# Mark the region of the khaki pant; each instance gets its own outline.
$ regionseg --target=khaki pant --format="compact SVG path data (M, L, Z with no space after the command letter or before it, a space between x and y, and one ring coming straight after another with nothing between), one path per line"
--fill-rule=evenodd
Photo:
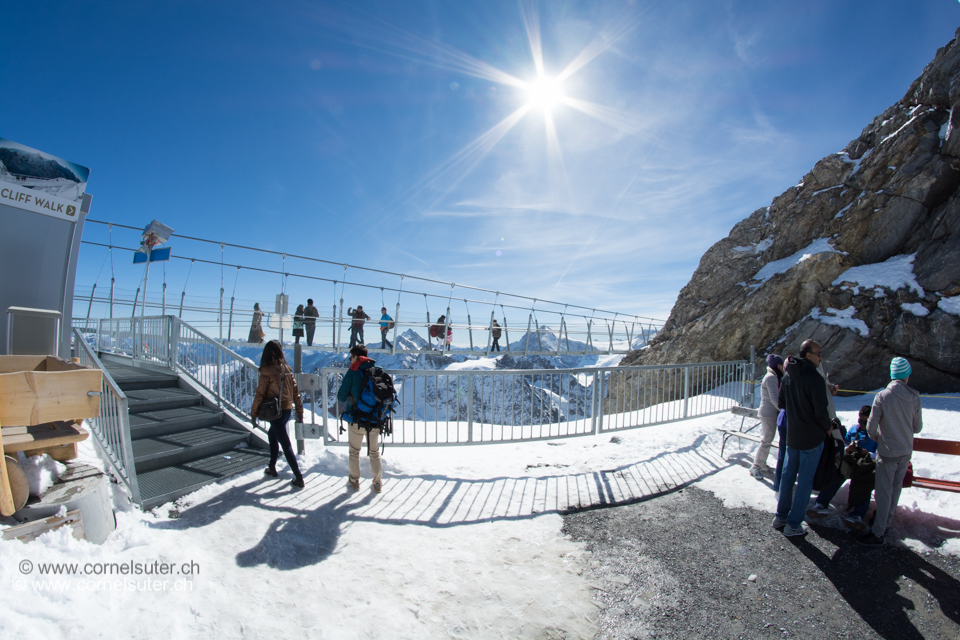
M876 467L875 490L876 513L872 531L875 536L882 537L892 521L897 508L902 488L903 481L907 471L911 456L884 457L878 455Z
M359 457L364 437L368 434L367 429L352 422L349 426L349 478L354 481L359 481L360 475L360 464ZM368 444L371 471L373 475L373 482L379 484L382 480L382 466L380 457L379 442L380 430L375 428L369 431Z
M756 453L755 461L751 467L762 470L767 468L767 461L772 442L777 433L777 418L775 417L760 417L762 434L760 445ZM780 446L785 446L785 443L781 443Z

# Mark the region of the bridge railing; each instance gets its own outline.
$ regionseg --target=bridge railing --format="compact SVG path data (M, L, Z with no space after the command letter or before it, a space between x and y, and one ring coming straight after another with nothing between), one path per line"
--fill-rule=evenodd
M593 435L653 425L728 411L743 400L747 390L747 362L746 361L631 367L609 367L576 369L475 371L463 370L449 371L391 370L399 401L393 423L393 435L385 438L387 443L400 446L480 444L562 438ZM339 433L343 406L336 397L345 370L327 367L321 371L320 390L327 390L321 407L323 430L328 445L346 445L347 435Z

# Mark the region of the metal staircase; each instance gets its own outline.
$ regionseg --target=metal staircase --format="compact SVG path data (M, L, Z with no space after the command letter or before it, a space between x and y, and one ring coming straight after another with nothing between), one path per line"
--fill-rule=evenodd
M74 330L75 350L85 364L99 368L104 372L104 390L100 417L90 422L98 443L114 467L115 474L125 485L133 501L145 509L166 503L216 481L268 465L269 457L265 442L243 421L241 405L250 403L256 384L256 366L231 352L225 358L218 343L214 349L206 349L212 340L166 316L159 332L155 326L151 335L138 334L134 326L124 335L115 331L93 333ZM207 369L213 369L231 380L234 402L227 402L221 394L223 381L204 380ZM171 330L178 331L174 347L162 355L158 339L170 346ZM91 344L111 345L110 351L95 351ZM125 355L124 350L150 354L140 358ZM207 350L216 357L211 365L203 355ZM234 366L225 366L228 359Z

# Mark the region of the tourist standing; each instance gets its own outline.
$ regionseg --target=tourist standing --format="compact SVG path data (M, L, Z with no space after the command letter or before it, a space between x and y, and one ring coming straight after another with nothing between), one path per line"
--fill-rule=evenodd
M303 313L304 317L304 326L306 334L306 338L307 346L312 346L314 336L316 327L316 320L319 316L319 313L317 309L314 305L313 299L308 299Z
M492 335L493 343L492 341L491 351L497 350L499 353L500 349L499 340L502 334L502 330L496 319L492 319Z
M875 490L876 511L872 529L856 540L864 546L881 546L884 541L884 535L892 520L898 505L903 482L912 455L914 435L922 431L921 403L919 393L907 385L912 369L908 361L901 357L894 357L890 365L891 382L875 397L867 425L868 436L877 442L877 452Z
M348 308L348 315L352 317L351 330L350 348L358 344L364 344L364 321L371 319L363 310L363 306L359 305L356 309Z
M787 423L787 446L785 462L780 484L776 513L772 526L776 528L783 527L783 533L787 536L801 536L806 534L803 521L812 490L814 476L821 456L825 439L832 429L828 408L827 390L823 379L817 370L821 357L821 346L813 340L807 340L801 345L799 357L790 356L787 360L780 393L781 401L785 404Z
M265 335L262 328L262 322L263 312L260 310L259 303L255 303L251 327L249 332L248 339L248 343L262 343Z
M295 339L295 343L299 344L301 337L304 337L304 307L302 304L297 307L294 318L292 334Z
M761 442L750 470L751 475L758 479L762 478L769 470L766 464L773 439L777 432L777 418L779 414L779 385L784 372L783 360L779 355L769 354L766 359L767 371L761 382L761 401L758 413L761 423ZM780 442L779 447L784 446L784 442Z
M387 313L386 306L381 308L382 315L380 321L380 330L382 339L381 344L381 349L393 348L393 344L387 339L387 333L393 326L393 320Z
M359 455L365 434L373 479L373 490L379 493L382 489L382 466L379 449L380 429L375 427L368 430L350 417L349 432L349 459L348 463L349 473L348 483L352 489L359 490L360 472ZM352 347L350 351L350 367L344 376L336 397L341 404L341 415L351 414L361 396L370 369L374 367L375 361L367 357L368 351L365 345L359 344Z

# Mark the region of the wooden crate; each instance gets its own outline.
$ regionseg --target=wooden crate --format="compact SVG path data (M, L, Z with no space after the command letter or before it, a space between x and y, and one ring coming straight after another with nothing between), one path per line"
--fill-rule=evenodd
M0 356L0 424L7 426L27 426L65 420L80 421L98 416L100 411L100 395L103 375L100 371L62 360L53 356Z

